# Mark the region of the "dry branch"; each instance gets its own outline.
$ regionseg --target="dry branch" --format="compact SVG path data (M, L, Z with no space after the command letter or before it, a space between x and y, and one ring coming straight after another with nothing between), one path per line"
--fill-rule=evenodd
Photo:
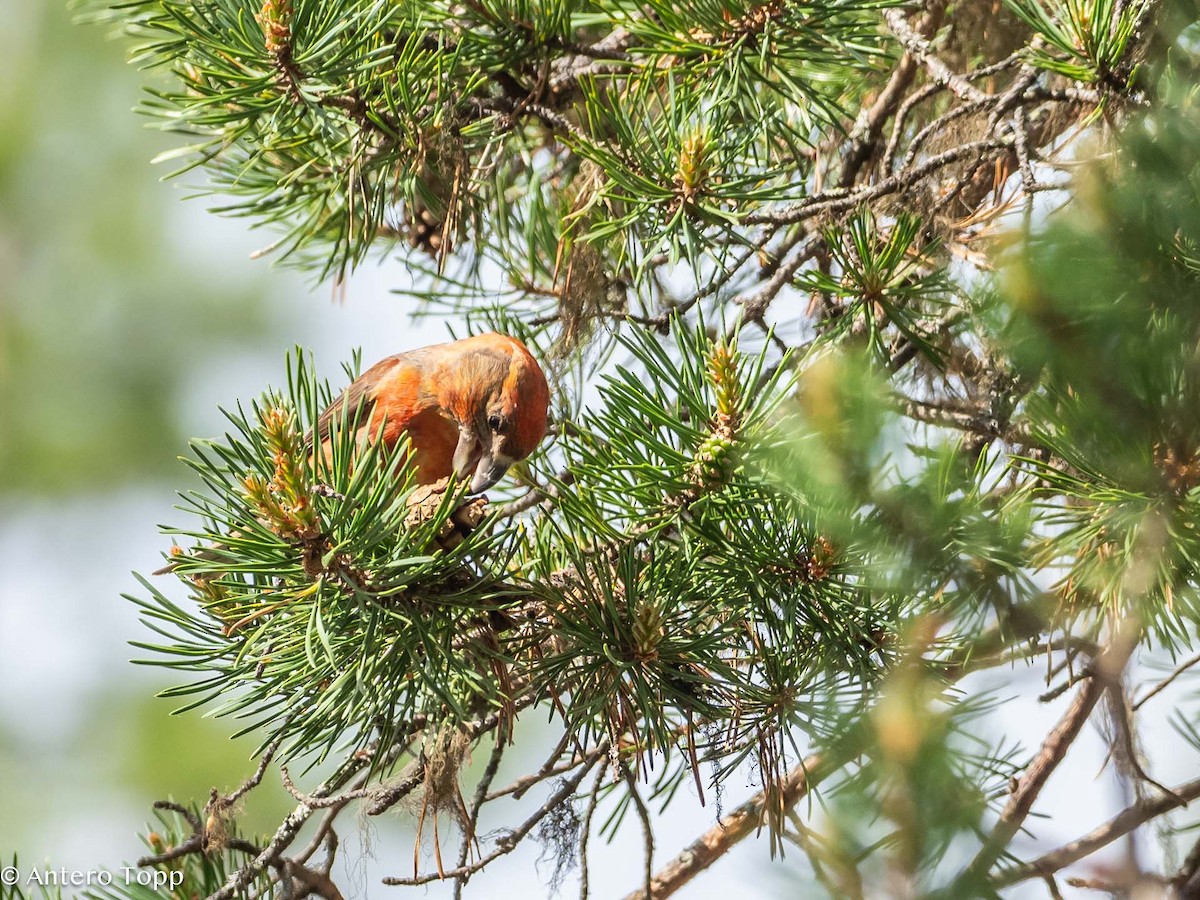
M760 791L720 820L653 876L650 892L644 888L636 890L626 896L625 900L661 900L673 894L718 860L738 843L766 824L768 803L775 800L783 810L791 809L824 776L827 763L823 757L813 755L788 772L774 789Z

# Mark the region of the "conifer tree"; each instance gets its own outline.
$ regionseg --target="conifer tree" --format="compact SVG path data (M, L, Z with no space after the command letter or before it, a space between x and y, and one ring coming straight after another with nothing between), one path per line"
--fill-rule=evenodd
M83 0L82 13L130 34L133 62L153 72L143 110L179 141L167 162L229 214L273 231L273 258L334 283L368 259L402 257L412 275L395 302L442 316L460 333L498 330L523 338L553 376L552 435L456 542L448 541L463 489L418 495L402 448L358 447L347 431L326 455L310 453L304 435L344 383L319 380L304 350L282 363L277 384L228 412L229 432L191 445L194 488L182 496L192 527L172 533L171 576L141 578L144 659L178 672L181 707L230 716L230 731L258 736L257 769L236 792L161 803L142 867L184 873L178 896L345 896L330 873L339 832L403 804L425 844L415 871L398 863L387 885L453 881L457 895L524 841L543 841L557 858L554 886L574 869L588 896L588 848L620 828L644 832L645 856L628 864L629 897L668 898L746 838L806 862L806 878L830 897L974 897L1036 884L1056 898L1073 877L1115 895L1200 897L1200 845L1172 832L1200 780L1163 784L1162 768L1200 755L1194 692L1200 546L1200 120L1196 7L1184 0L464 0ZM1127 808L1056 843L1078 820L1038 799L1089 722L1098 723ZM1046 735L1001 736L990 724L1037 670L1062 717ZM297 806L272 834L243 834L236 813L265 778L282 778ZM706 803L690 848L656 840L658 808ZM546 759L523 755L522 722L548 718L560 740ZM1158 829L1162 864L1128 850L1101 869L1088 859ZM1141 709L1175 697L1174 731L1143 742ZM749 773L758 791L736 807L721 800L732 772ZM483 807L502 808L511 829L486 837L476 827ZM507 787L496 779L501 761L517 759L525 774ZM466 780L470 755L487 763Z

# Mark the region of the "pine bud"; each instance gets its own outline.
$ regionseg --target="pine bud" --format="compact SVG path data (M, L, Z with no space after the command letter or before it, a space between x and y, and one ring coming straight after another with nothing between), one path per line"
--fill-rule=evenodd
M732 418L738 416L741 397L739 384L737 378L737 353L723 342L713 346L710 352L708 362L708 374L716 394L718 415ZM733 422L732 427L736 428L737 423Z
M681 146L674 180L679 190L679 196L684 203L691 202L695 196L703 191L711 175L711 144L707 130L703 125L684 137Z
M318 514L311 501L311 488L303 439L296 426L294 413L279 406L262 411L260 417L263 433L273 458L274 472L269 482L257 475L248 475L243 480L243 491L258 516L283 538L309 540L320 534Z
M264 36L264 47L273 62L278 74L277 80L281 88L297 101L301 100L300 87L302 75L294 60L294 36L292 32L293 14L292 0L264 0L261 10L256 16Z
M643 603L637 610L632 624L632 628L635 644L635 653L638 660L644 662L657 658L657 649L664 636L663 631L661 610L655 605L651 603Z
M291 51L291 32L292 4L291 0L265 0L257 19L263 31L266 49L272 56L279 57L289 56Z
M737 353L723 342L712 346L707 359L707 373L716 398L716 409L712 420L710 432L698 446L691 471L691 481L696 487L707 490L717 489L731 477L736 468L736 447L741 419L741 387L737 378Z

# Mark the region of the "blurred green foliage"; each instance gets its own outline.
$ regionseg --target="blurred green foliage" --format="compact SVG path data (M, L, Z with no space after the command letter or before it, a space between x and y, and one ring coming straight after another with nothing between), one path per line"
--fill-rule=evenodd
M173 458L185 439L171 404L190 366L214 353L214 344L246 340L265 326L263 285L215 278L207 250L213 224L200 209L176 203L179 194L148 178L147 161L165 145L161 136L129 127L141 76L123 63L123 49L94 30L75 27L64 4L28 1L5 9L5 55L0 61L0 474L0 494L103 487L153 473L178 472Z
M116 591L87 536L113 513L71 495L106 492L157 476L179 478L185 470L174 459L185 444L186 417L177 405L187 380L202 360L263 335L267 321L266 280L214 265L214 222L203 210L178 203L179 191L157 184L147 163L164 145L161 136L138 128L130 111L139 98L140 75L125 64L123 48L95 30L76 27L64 1L16 0L3 6L5 52L0 55L0 530L40 528L48 519L20 515L48 499L60 503L58 538L72 540L71 558L58 563L78 587L72 592L33 596L40 582L22 569L0 587L6 626L18 630L32 608L68 637L114 614ZM148 699L144 681L98 671L80 699L77 673L63 658L60 670L41 665L44 676L11 689L46 701L41 708L19 703L22 718L0 717L0 845L35 860L52 853L55 863L80 862L72 837L91 816L103 815L118 832L131 830L147 815L150 800L173 790L200 794L251 771L247 744L228 742L227 731L206 719L165 718L166 702ZM275 785L246 810L251 828L277 818L290 799ZM118 641L99 654L119 666L128 650ZM131 561L139 549L131 537L126 555ZM42 655L47 648L28 645L28 653ZM5 660L16 670L24 657Z
M103 707L93 712L95 729L91 733L102 736L89 747L88 755L103 762L102 780L141 799L205 797L212 787L228 794L255 769L249 757L253 741L229 741L226 725L195 715L165 718L176 703L142 695L111 697ZM239 818L244 828L252 833L272 830L296 803L277 780L271 779L247 801ZM105 722L119 721L122 728L103 728Z
M32 744L29 736L0 728L0 768L3 772L4 816L0 818L0 844L29 854L45 846L35 835L60 834L70 829L87 807L110 807L114 823L119 822L125 801L138 810L138 816L147 817L151 800L174 795L180 797L206 796L212 787L228 792L255 769L248 757L253 742L232 742L224 725L199 716L168 717L170 702L148 696L138 685L114 684L115 689L97 698L62 741L42 739ZM245 806L242 820L248 829L262 831L272 829L295 803L276 780L269 782ZM90 862L112 865L115 860L95 860Z

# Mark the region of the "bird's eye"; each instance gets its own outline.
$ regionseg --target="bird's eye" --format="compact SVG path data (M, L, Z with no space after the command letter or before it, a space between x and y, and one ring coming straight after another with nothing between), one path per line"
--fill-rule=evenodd
M503 419L498 415L493 414L488 417L487 424L490 430L495 433L499 433L502 431L504 423Z

